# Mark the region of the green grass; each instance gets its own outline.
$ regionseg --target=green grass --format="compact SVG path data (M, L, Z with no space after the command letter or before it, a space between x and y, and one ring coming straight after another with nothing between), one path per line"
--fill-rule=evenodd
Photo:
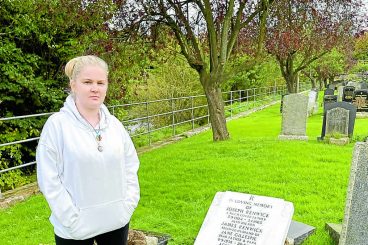
M141 189L141 199L132 219L130 227L171 234L172 238L169 244L192 244L198 232L215 193L219 191L234 191L281 198L293 203L295 209L293 219L316 227L316 233L307 240L306 244L313 245L333 243L324 229L325 222L342 222L351 160L354 143L343 146L330 145L316 141L321 132L322 114L316 114L308 119L307 133L309 137L309 142L295 141L278 141L277 137L281 128L281 118L278 104L267 109L228 123L231 139L225 142L212 142L211 131L206 132L140 155L141 164L139 174ZM0 244L53 244L53 230L48 221L49 211L46 203L41 195L37 195L6 210L0 210ZM354 132L356 138L364 138L367 134L368 119L357 119Z

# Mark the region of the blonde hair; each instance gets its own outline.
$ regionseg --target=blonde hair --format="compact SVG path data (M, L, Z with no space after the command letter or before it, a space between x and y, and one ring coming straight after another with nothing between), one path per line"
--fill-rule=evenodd
M106 62L100 58L96 56L92 55L89 55L85 56L80 56L72 59L66 64L65 69L65 73L67 77L71 80L75 79L82 69L84 67L87 65L97 65L99 66L106 71L107 76L108 74L108 66Z

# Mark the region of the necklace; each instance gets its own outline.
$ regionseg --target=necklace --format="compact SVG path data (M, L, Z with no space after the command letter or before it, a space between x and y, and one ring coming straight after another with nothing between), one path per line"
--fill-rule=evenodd
M83 114L80 114L83 119L91 126L95 133L95 139L97 143L97 150L100 152L104 151L103 150L103 146L101 144L102 138L101 134L100 121L100 113L98 114L99 118L99 122L98 127L99 125L98 129L95 129L95 127L93 127L93 125L89 123L89 121L85 119L82 115Z

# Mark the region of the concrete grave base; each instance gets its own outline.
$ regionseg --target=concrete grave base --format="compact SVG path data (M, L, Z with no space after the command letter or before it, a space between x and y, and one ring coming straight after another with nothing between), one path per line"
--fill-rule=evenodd
M368 118L368 112L357 112L356 114L356 118Z
M311 235L315 232L315 227L310 226L300 222L294 221L292 219L289 229L285 243L285 245L297 245L301 244Z
M295 140L308 141L308 136L298 135L279 135L278 138L280 140Z
M338 138L340 139L332 138L333 137L329 138L329 143L331 144L340 145L344 145L349 144L349 139L348 137Z
M337 243L338 245L339 241L342 228L342 224L326 223L325 228L326 229L336 245Z

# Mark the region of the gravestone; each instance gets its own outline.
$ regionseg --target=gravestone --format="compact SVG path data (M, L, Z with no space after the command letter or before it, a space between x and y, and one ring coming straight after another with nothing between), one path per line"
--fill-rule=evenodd
M353 105L349 103L345 102L336 102L332 103L326 104L325 110L324 112L322 128L321 137L317 138L320 140L323 140L326 134L327 112L330 110L339 107L349 111L348 124L348 137L352 137L353 133L356 115L356 107Z
M354 89L360 89L360 87L358 83L357 82L349 81L347 84L347 86L352 86L356 88Z
M335 84L328 84L327 87L327 89L330 89L335 90Z
M334 89L328 88L324 90L324 95L334 95Z
M226 191L228 192L217 192L209 209L195 241L194 245L218 245L223 244L230 245L234 244L249 245L284 245L291 221L294 210L293 204L282 199Z
M341 107L338 107L331 109L326 112L326 130L325 134L328 135L332 135L336 133L346 136L348 136L349 116L349 110L347 110Z
M337 95L326 95L323 97L323 101L324 111L325 109L325 105L331 103L337 102Z
M331 109L326 112L326 126L325 137L328 137L329 143L341 145L344 145L349 143L348 131L349 121L349 110L340 107L336 107L336 108Z
M308 140L308 137L306 135L306 128L308 104L308 99L305 95L299 94L291 94L284 96L282 118L282 128L280 136L279 134L279 139L296 140Z
M315 112L316 114L316 107L318 108L317 98L318 94L318 92L314 90L310 90L312 91L309 91L308 98L308 116L310 116L314 114Z
M352 102L357 108L357 112L368 112L368 90L366 89L358 89L360 90L355 90L354 93Z
M326 227L334 239L339 239L339 245L368 245L368 208L367 204L368 196L368 181L367 183L368 175L368 142L359 142L355 144L353 157L350 172L349 182L346 199L345 206L344 218L342 226L337 224L332 224L328 223ZM341 234L338 233L341 228Z
M355 91L355 87L353 86L345 86L343 92L343 96L342 100L346 102L352 102L354 91Z
M366 82L360 82L360 88L363 89L368 89L368 86Z
M344 86L339 86L337 89L338 93L337 91L337 97L338 95L337 101L340 102L342 101L343 95Z
M311 90L316 92L315 103L314 112L312 113L316 114L318 111L319 104L318 102L319 90L316 88L314 88Z

